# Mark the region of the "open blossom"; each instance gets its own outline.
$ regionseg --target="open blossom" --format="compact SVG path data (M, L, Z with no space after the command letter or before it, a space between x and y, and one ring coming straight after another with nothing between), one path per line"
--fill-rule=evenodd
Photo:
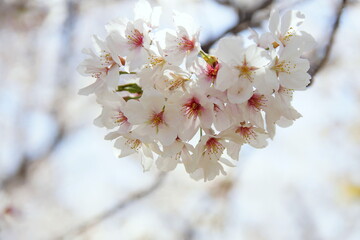
M226 96L226 94L214 88L211 88L207 90L207 94L209 102L212 104L213 108L214 117L213 124L215 129L219 131L223 131L231 126L232 120L231 116L232 114L231 109L227 103Z
M233 126L225 131L224 131L223 135L235 142L236 142L241 145L244 144L248 144L256 148L263 148L267 146L267 142L266 139L270 137L269 136L264 129L256 126L250 123L242 122L238 124Z
M124 112L127 117L129 122L134 125L134 132L141 136L153 136L157 140L163 145L168 145L172 144L175 140L178 134L179 114L177 110L176 105L167 103L165 99L162 95L157 92L153 91L141 97L140 100L129 100L126 105Z
M144 170L145 171L149 170L153 163L154 153L160 153L160 150L157 144L149 140L145 143L142 139L144 138L142 136L141 138L134 133L129 133L121 136L116 139L114 146L118 151L118 156L119 158L128 156L134 154L136 154L140 156L142 165Z
M268 31L258 35L254 30L250 38L251 44L247 44L241 36L228 36L220 39L216 48L209 54L201 50L199 39L199 29L189 16L178 13L174 14L174 29L163 29L158 32L159 7L152 8L148 2L141 0L135 7L135 20L117 19L107 25L107 36L104 41L95 36L95 49L83 51L88 55L78 69L83 75L93 77L95 82L79 91L86 95L94 93L98 104L102 107L101 113L93 122L98 126L109 130L105 140L113 140L119 158L134 155L139 156L145 172L155 165L160 171L170 171L183 164L186 171L193 179L208 181L220 175L226 175L226 167L234 167L234 162L238 160L241 148L245 143L255 148L265 148L268 144L268 139L274 138L277 126L288 127L302 115L292 106L293 91L304 90L310 81L309 68L309 61L301 56L315 45L311 35L298 29L305 17L300 13L295 11L286 12L282 18L276 11L271 14Z
M199 89L194 88L191 92L185 94L178 99L176 95L171 101L178 102L180 107L178 111L179 111L180 117L182 124L183 129L179 133L179 137L183 140L190 141L198 131L200 127L205 129L210 128L213 122L214 118L213 104L209 100Z
M210 59L209 63L202 58L198 58L195 66L194 73L195 71L198 77L198 82L199 87L204 89L208 89L215 84L220 67L220 63L219 62L216 58Z
M235 103L242 103L249 99L252 94L254 82L261 81L258 79L263 77L264 67L270 61L264 57L264 50L254 45L244 48L242 38L238 37L220 39L219 45L215 52L216 55L218 55L220 60L224 62L219 69L217 79L215 86L218 89L223 91L227 89L227 94L230 102Z
M266 70L266 78L268 82L273 82L273 85L277 84L277 88L273 90L276 91L280 85L289 89L302 90L306 89L306 87L310 82L311 77L307 72L310 67L309 61L300 57L300 54L298 54L297 46L292 45L284 48L280 51L279 55L275 56L274 58Z
M108 93L105 98L97 100L103 106L101 115L94 121L95 125L109 129L118 128L117 131L120 133L128 133L131 128L131 124L128 119L124 113L124 109L126 104L125 100L122 97L115 93Z
M122 63L118 60L118 56L109 49L108 44L109 39L102 40L97 36L93 36L95 51L91 49L84 49L83 53L89 56L84 60L82 64L79 65L78 70L82 75L86 76L90 76L96 79L94 83L82 89L80 89L79 94L88 95L107 88L113 88L117 86L119 82L118 73L120 64Z
M184 142L179 138L177 138L175 142L168 146L164 146L163 149L156 162L158 169L164 171L168 171L172 170L176 168L177 164L184 163L186 169L188 167L187 166L191 164L191 153L195 152L194 151L194 147L191 144Z
M167 60L173 64L178 65L185 61L187 67L193 64L200 50L199 34L199 30L194 29L190 24L191 24L188 16L184 14L177 14L174 19L177 26L177 30L175 33L171 32L167 32L165 42L166 46L165 51L167 55ZM183 21L187 23L187 26L183 26L182 23Z
M305 18L304 14L303 14L299 11L287 11L281 18L278 11L274 10L271 14L269 21L269 29L275 41L279 44L286 46L289 41L294 37L296 36L296 32L298 28L303 22ZM276 46L275 42L274 44L274 48Z
M144 65L142 69L137 74L140 78L140 85L144 88L151 89L156 87L155 85L164 78L164 71L172 67L167 61L165 57L166 55L163 50L159 44L158 44L152 48L148 51L149 55L147 61Z
M223 157L225 149L230 148L230 144L226 143L225 139L220 136L210 135L204 135L200 140L195 149L194 158L195 161L193 161L192 166L189 166L189 170L191 171L191 175L196 179L203 179L206 181L214 179L217 175L221 174L225 174L223 165L234 166L232 162Z
M162 76L159 78L155 79L155 88L160 91L164 93L164 95L170 95L177 92L186 92L186 91L189 87L190 82L192 81L190 73L182 69L181 67L177 66L170 66L164 71Z
M149 46L150 48L151 39L149 34L150 30L145 21L141 19L134 21L123 21L111 23L108 27L111 40L111 49L115 52L120 56L126 57L127 66L131 72L141 67L146 61L149 55L148 52Z

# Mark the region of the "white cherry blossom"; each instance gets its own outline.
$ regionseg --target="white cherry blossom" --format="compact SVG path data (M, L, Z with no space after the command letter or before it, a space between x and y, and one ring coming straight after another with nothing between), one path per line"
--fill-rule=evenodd
M204 181L208 181L214 179L217 175L221 174L226 175L223 165L231 166L232 167L234 166L232 162L223 157L225 149L230 145L225 142L225 139L220 136L210 135L206 135L201 138L194 151L195 151L192 164L189 167L189 171L193 170L190 175L192 177L196 179L204 179Z
M167 103L164 97L156 91L152 91L145 94L138 100L129 100L126 105L124 112L127 117L129 122L134 125L134 132L141 136L153 136L155 140L159 140L161 144L166 146L172 144L177 137L178 133L179 118L180 114L177 110L176 105Z
M104 98L97 100L102 106L102 112L99 117L94 120L95 125L109 129L114 129L112 128L118 127L117 132L122 133L127 133L131 130L131 125L124 113L124 109L126 104L125 100L122 97L115 93L109 92L111 93L106 94Z
M95 48L83 51L88 56L78 68L81 74L95 78L95 82L79 91L83 95L95 94L96 101L101 107L101 114L94 121L95 125L108 129L105 140L113 140L118 157L125 157L133 154L139 157L145 171L149 170L155 159L157 169L161 171L171 171L183 163L186 172L194 179L209 181L221 174L225 176L227 167L234 167L234 161L238 161L241 148L245 143L255 148L265 148L268 144L268 139L274 139L277 127L288 127L302 115L292 106L293 92L306 89L310 80L309 61L302 56L314 47L314 41L311 35L299 29L305 17L300 12L294 11L286 12L282 18L276 10L271 14L268 31L260 35L253 30L248 42L239 36L228 36L220 39L216 48L209 53L204 52L201 48L199 40L200 29L188 15L174 13L174 29L157 29L160 9L154 8L145 0L140 0L135 7L135 19L116 19L106 26L108 35L102 40L95 36Z
M167 54L167 58L169 62L173 64L178 65L185 61L187 67L191 66L199 53L200 49L199 34L199 30L192 27L190 27L194 25L186 14L175 14L174 19L177 29L175 33L171 31L167 32L165 42L166 46L165 51ZM183 22L186 22L185 26L184 27Z
M108 87L112 88L118 85L118 78L119 64L121 65L120 61L117 55L110 50L107 45L108 37L105 41L100 39L98 36L94 35L93 38L95 51L91 49L84 49L83 53L90 56L86 59L79 65L78 70L82 75L86 76L90 76L96 79L94 83L84 88L80 89L79 94L83 95L87 95L91 94Z
M265 50L254 45L244 48L242 38L235 37L221 39L218 47L214 53L221 60L215 87L220 90L227 90L229 101L233 103L243 103L251 97L253 89L254 82L259 81L262 76L264 71L263 67L268 64L269 60L265 57Z
M130 134L125 134L118 138L115 142L114 146L117 150L117 153L119 158L128 156L134 154L138 155L140 157L142 166L143 166L144 171L148 171L152 165L154 157L154 153L160 153L160 150L157 144L153 142L147 141L149 142L145 143L141 140L144 137L140 137L133 133L128 133Z

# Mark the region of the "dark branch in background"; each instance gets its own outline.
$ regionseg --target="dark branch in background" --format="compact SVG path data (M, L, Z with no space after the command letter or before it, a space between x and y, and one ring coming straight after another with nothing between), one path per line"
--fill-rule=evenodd
M244 11L234 6L228 1L222 1L218 0L217 2L221 4L231 6L237 9L238 17L238 21L232 26L224 32L218 36L210 40L204 44L202 45L202 49L206 52L208 53L210 48L221 38L227 34L231 33L236 34L250 27L254 27L259 25L262 21L255 22L251 21L253 20L253 16L258 12L267 8L271 6L271 4L275 1L271 0L267 0L263 1L260 5L250 10Z
M96 216L92 219L85 222L59 237L58 237L53 240L58 240L67 239L70 237L75 237L79 235L84 233L90 229L94 227L103 221L113 216L120 210L148 196L160 187L164 180L165 174L161 173L153 183L147 188L129 197L122 201L105 211Z
M328 43L327 43L322 52L322 54L316 53L315 58L311 63L311 67L309 71L309 73L312 77L312 79L309 85L307 86L309 86L314 82L313 79L316 74L325 66L328 61L335 39L340 23L344 10L348 1L346 0L342 0L337 9L336 14L336 18L331 31Z

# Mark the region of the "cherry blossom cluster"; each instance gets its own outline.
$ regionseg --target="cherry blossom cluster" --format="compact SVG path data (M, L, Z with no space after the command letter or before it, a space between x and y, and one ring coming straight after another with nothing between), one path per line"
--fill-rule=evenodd
M88 56L78 68L81 73L96 79L94 83L80 90L83 95L95 94L97 101L103 108L99 117L95 119L95 125L112 130L105 136L106 140L114 140L119 158L139 153L144 170L149 170L154 161L159 170L168 171L175 169L178 164L182 164L193 179L211 180L220 174L225 174L224 166L234 166L234 162L238 160L241 146L247 144L255 148L264 148L267 144L267 140L274 138L276 126L285 127L289 126L301 116L291 105L293 92L297 90L305 90L311 77L307 72L309 68L309 60L300 57L314 46L314 39L307 33L298 29L305 17L298 11L288 11L281 18L277 11L272 12L269 23L269 31L261 34L253 31L249 39L244 39L240 36L229 36L222 38L210 53L205 53L201 48L199 40L199 29L195 27L190 16L174 12L173 29L159 28L158 23L161 10L157 7L152 8L148 2L140 1L135 8L134 20L118 19L111 22L106 26L107 34L105 39L94 36L95 48L83 50Z

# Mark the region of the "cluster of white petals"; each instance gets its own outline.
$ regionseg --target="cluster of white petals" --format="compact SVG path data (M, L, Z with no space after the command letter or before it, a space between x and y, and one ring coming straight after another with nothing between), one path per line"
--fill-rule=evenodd
M267 144L267 140L274 138L276 126L287 127L301 116L291 105L293 91L304 90L310 81L309 68L309 60L300 57L314 46L314 40L308 33L298 30L305 17L298 11L288 11L281 18L276 10L272 12L269 23L269 31L260 35L255 32L250 36L251 45L240 36L223 37L218 43L217 47L209 54L202 51L199 39L199 31L189 16L178 13L174 14L174 29L160 29L157 23L161 12L159 8L152 8L148 2L142 0L135 6L135 20L117 19L106 26L108 34L104 40L94 36L95 48L83 50L88 56L79 67L79 71L86 76L91 76L97 79L94 83L80 90L81 95L95 94L98 102L102 107L102 112L95 121L95 125L112 130L104 139L113 140L121 158L133 154L140 154L144 170L150 169L155 159L158 170L167 171L175 169L178 164L182 164L193 179L211 180L220 174L225 174L224 165L233 166L238 159L241 146L246 143L255 148L264 148Z

